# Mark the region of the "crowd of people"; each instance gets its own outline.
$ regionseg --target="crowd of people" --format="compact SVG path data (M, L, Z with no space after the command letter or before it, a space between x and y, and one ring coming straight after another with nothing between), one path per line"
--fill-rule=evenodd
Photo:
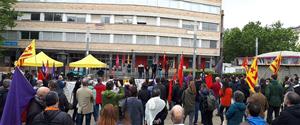
M300 88L299 77L295 74L293 78L285 77L283 83L280 83L276 75L272 75L269 79L261 79L258 85L252 91L249 87L245 80L245 76L216 77L212 86L207 86L203 77L198 76L194 79L190 76L186 76L182 85L176 80L169 80L163 77L157 77L151 80L146 78L144 83L139 88L133 77L127 82L121 79L111 77L104 82L102 77L97 78L85 77L77 80L72 92L71 101L68 100L64 92L66 83L63 76L59 76L55 79L47 81L37 80L29 80L36 91L36 95L30 102L24 114L22 114L22 121L27 125L81 125L85 122L86 125L93 123L100 125L164 125L168 114L169 114L173 124L180 125L185 123L191 125L203 124L204 125L210 125L217 124L212 121L214 116L220 117L221 124L234 125L264 125L268 124L275 125L296 125L300 123ZM11 81L9 77L4 77L0 84L0 118L1 118L5 102Z

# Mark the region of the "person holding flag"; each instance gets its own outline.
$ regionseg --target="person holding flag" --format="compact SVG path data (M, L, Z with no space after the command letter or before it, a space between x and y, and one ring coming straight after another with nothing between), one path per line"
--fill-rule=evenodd
M35 45L36 47L35 39L33 39L31 43L27 46L22 54L19 58L17 62L17 66L22 66L24 62L25 59L32 57L36 55L36 52L35 47L36 49Z

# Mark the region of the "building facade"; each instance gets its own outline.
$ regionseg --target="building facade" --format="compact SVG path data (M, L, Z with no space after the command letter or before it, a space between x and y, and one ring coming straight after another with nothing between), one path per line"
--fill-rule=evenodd
M87 49L97 58L102 61L108 63L111 67L115 64L116 55L119 55L120 59L124 58L136 67L140 64L149 65L153 63L153 60L160 60L165 52L167 56L170 64L174 69L178 62L180 54L184 54L185 59L184 64L187 68L192 67L192 57L194 49L194 42L193 35L196 34L197 38L195 43L197 58L197 68L202 59L206 59L206 68L211 68L216 62L216 57L220 56L221 24L222 20L221 5L222 0L19 0L17 4L14 6L16 10L22 13L22 16L17 17L17 26L2 34L6 39L4 43L6 49L4 59L0 64L3 66L12 66L12 62L17 58L32 39L36 39L37 52L43 51L51 57L67 63L76 61L84 57Z

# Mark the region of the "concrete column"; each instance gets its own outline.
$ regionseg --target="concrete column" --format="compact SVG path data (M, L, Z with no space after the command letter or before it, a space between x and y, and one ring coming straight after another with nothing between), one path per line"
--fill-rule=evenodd
M160 37L158 36L156 36L156 45L159 45Z
M110 39L109 43L114 43L114 35L112 34L110 34Z
M133 35L132 44L136 44L136 35Z
M46 14L42 12L41 14L40 12L40 21L44 21L45 15Z
M200 69L201 67L201 55L198 55L196 67L198 68L196 69Z
M213 59L212 55L210 58L209 68L212 69Z
M177 65L175 66L178 70L179 67L178 67L180 63L180 59L181 55L179 53L177 56Z
M114 24L115 22L115 20L114 15L110 15L110 24Z
M131 65L132 63L131 68L131 74L134 75L135 75L135 61L136 63L135 59L136 61L135 56L135 52L132 52L132 60Z
M109 55L109 68L111 71L112 67L112 56L114 55L110 54Z
M178 25L179 28L182 28L182 20L180 18Z
M160 17L157 17L156 22L156 26L160 26Z
M202 41L203 40L199 39L199 46L197 47L202 48Z
M202 30L202 22L199 22L199 25L198 30Z
M91 14L86 14L86 23L91 23Z
M182 41L182 38L180 36L178 39L178 46L182 46L182 43L181 45Z
M66 41L66 32L63 32L62 35L62 41Z
M133 24L137 24L137 16L135 14L133 17Z
M62 22L67 22L67 17L66 13L63 13L62 18Z

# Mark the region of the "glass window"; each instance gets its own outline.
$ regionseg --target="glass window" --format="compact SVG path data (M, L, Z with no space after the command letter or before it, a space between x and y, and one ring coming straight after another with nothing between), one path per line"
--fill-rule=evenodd
M66 33L66 41L76 41L76 33Z
M31 13L22 13L22 15L18 18L21 20L31 20Z
M215 40L210 40L210 48L217 48L217 41Z
M137 35L136 39L136 43L139 44L144 44L155 45L156 43L156 37L154 36L138 35Z
M110 16L101 16L101 23L105 24L109 24L110 22Z
M202 30L207 31L218 31L218 24L216 23L214 23L202 22Z
M118 24L132 24L133 18L133 16L115 16L115 23Z
M110 35L108 34L91 34L91 41L94 42L105 43L109 43L110 37Z
M122 34L115 34L114 37L114 43L129 43L127 44L132 43L132 38L133 40L132 35Z
M158 0L158 6L161 7L169 7L169 0Z
M201 48L210 48L210 41L208 40L202 40L201 43L202 41L201 46Z
M193 47L193 39L191 38L182 38L181 41L181 46L188 47Z
M40 19L40 13L31 13L31 20L34 20L39 21Z
M197 23L194 21L189 21L186 20L182 21L182 28L185 29L190 30L194 30L194 25L196 25L196 29L198 29L198 23Z
M162 45L177 46L178 46L178 38L174 37L169 37L161 36L160 39L159 44Z
M52 40L52 32L43 32L43 38L42 36L43 40Z
M39 32L35 31L31 31L30 34L30 39L39 39Z
M21 31L21 39L29 39L30 37L30 36L29 33L30 35L29 31Z
M45 13L45 17L44 20L47 21L62 21L62 14L54 13Z
M62 41L62 33L60 32L43 32L43 40L56 41Z
M167 18L161 18L160 20L160 24L161 26L174 27L178 27L179 21L179 20Z
M85 23L86 22L86 18L85 15L81 15L71 14L67 14L67 21L70 22Z
M7 31L3 33L1 33L1 36L6 40L18 40L19 39L18 35L19 36L17 31Z
M39 39L39 32L37 31L21 31L21 39Z

